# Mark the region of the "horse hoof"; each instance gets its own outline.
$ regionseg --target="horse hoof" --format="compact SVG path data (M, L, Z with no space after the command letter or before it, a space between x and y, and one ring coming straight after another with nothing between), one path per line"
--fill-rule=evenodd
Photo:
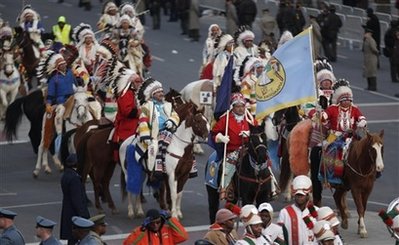
M130 212L128 212L128 218L130 219L134 219L134 213Z
M51 169L47 169L46 168L45 173L49 175L50 174L52 173Z
M348 230L348 222L346 221L347 222L342 221L341 226L342 228L346 230L347 228Z
M32 175L34 179L37 179L38 178L38 174L37 174L33 172L33 174Z
M182 214L178 214L177 216L179 220L182 220L183 219L183 215Z
M137 218L143 218L144 217L144 213L140 213L142 212L138 213L134 216Z
M115 208L116 209L112 209L111 214L114 215L115 215L119 214L119 210Z
M61 174L64 170L64 166L62 164L59 168L59 172L61 172Z
M40 171L39 169L35 169L33 172L33 178L36 179L37 179Z
M368 235L367 231L362 231L364 232L360 232L360 237L363 238L367 238L368 236Z

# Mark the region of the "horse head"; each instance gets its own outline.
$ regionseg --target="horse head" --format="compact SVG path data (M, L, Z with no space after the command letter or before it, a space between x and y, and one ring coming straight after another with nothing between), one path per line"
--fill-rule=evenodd
M375 165L377 171L380 172L384 169L383 156L383 140L384 130L381 130L379 134L371 134L367 132L366 138L367 142L368 147L369 145L368 152L369 156L372 160Z
M165 100L171 103L175 109L176 107L185 103L183 99L182 100L182 95L176 90L175 90L172 88L171 87L169 91L165 96Z
M248 152L255 160L256 158L256 164L260 165L264 164L267 160L268 158L267 139L266 134L264 129L265 125L264 121L260 126L256 126L250 125L250 132L248 144Z
M77 87L77 88L74 95L74 109L76 110L77 114L77 119L82 122L82 123L86 121L87 114L88 112L87 108L88 102L88 97L86 89L83 87Z
M285 120L287 130L290 131L291 131L294 126L300 121L301 121L301 117L299 115L299 111L297 106L293 106L291 107L285 108L278 111L274 113L274 115L272 119L273 124L276 126L280 125L283 120Z
M209 123L203 114L204 112L204 107L200 110L198 110L196 105L192 102L191 101L187 103L188 105L189 110L187 111L188 115L187 117L186 115L186 127L192 127L193 131L195 135L202 138L202 139L206 139L209 133L210 129Z
M14 63L14 56L12 52L8 51L9 52L5 52L2 56L1 63L1 68L4 72L4 74L8 77L9 77L13 74L15 66Z

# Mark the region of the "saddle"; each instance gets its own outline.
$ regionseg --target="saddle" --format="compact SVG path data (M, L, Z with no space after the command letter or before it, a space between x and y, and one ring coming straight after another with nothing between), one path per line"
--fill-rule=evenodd
M64 114L63 115L63 120L65 120L69 119L72 113L74 106L75 102L74 100L74 96L70 96L65 102L64 104L65 110Z

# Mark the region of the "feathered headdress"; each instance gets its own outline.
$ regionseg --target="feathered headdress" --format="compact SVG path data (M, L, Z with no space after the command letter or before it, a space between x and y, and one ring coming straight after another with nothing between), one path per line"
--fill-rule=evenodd
M342 101L341 100L345 98L353 101L353 94L351 89L349 85L349 82L345 79L339 79L333 86L334 91L332 99L332 103L334 104L338 104Z
M102 11L102 14L104 14L111 10L118 10L118 8L116 4L112 1L108 1L104 3Z
M36 21L40 19L40 17L36 11L30 6L32 5L25 5L20 15L19 16L18 15L17 22L22 23L26 21L26 17L27 15L31 15L33 16L33 20L37 20Z
M131 17L130 17L126 14L122 15L119 19L118 23L118 27L121 27L123 22L127 22L131 28L132 26L132 24Z
M147 78L143 83L138 91L138 98L140 102L141 106L143 104L151 98L155 92L162 90L163 90L162 84L158 81L152 78Z
M62 54L62 55L66 62L68 67L69 66L72 65L73 62L77 59L79 55L79 51L78 50L74 45L66 44L61 48L59 53Z
M287 30L285 31L284 31L279 40L278 44L278 48L280 47L287 42L292 39L293 39L293 36L291 32Z
M37 68L37 77L40 82L45 83L50 76L57 68L60 64L65 63L65 61L62 55L54 52L55 51L49 50L44 54L44 56L40 61Z
M89 24L81 23L73 29L73 38L76 42L78 47L79 46L83 44L85 37L90 36L94 39L92 40L96 42L94 31L93 33L91 26Z
M240 65L239 76L241 80L246 74L248 74L251 70L253 68L258 66L256 65L260 65L261 62L260 61L258 58L247 56L242 63L241 67Z
M118 48L111 40L107 39L103 39L100 44L99 48L97 49L97 53L99 53L103 56L108 60L109 60L116 56L118 52Z
M234 38L237 44L238 45L242 45L244 40L246 40L251 39L249 40L254 40L255 36L253 32L251 31L249 26L240 26L237 30L234 35Z
M316 77L318 85L320 86L320 83L325 80L330 80L333 86L334 82L335 84L336 79L333 73L333 68L326 58L320 58L316 60L314 64L316 73Z
M231 35L223 33L215 39L214 48L215 48L217 53L222 52L225 48L228 43L234 42L234 38Z
M128 2L126 2L121 5L120 6L120 11L121 15L125 15L125 14L131 17L131 18L137 15L136 9L135 9L134 5ZM132 15L132 16L129 15L129 11Z

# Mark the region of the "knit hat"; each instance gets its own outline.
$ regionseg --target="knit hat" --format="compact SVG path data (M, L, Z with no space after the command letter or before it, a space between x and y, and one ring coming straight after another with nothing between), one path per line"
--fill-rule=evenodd
M229 210L224 208L217 210L215 222L216 223L220 224L226 222L228 220L233 219L237 217L237 215L236 215Z
M310 193L312 190L312 183L309 177L308 177L304 175L300 175L296 177L295 177L292 183L292 191L293 195L297 195L298 194L302 195L306 195Z
M244 97L241 93L233 93L231 97L231 106L235 106L234 105L239 103L245 105L246 103L246 101Z
M58 65L64 64L66 63L62 55L54 52L55 51L49 50L44 54L44 56L40 61L37 68L37 78L38 78L40 82L46 82L47 80L53 71L54 72L60 66Z
M326 206L324 207L322 207L317 210L318 215L317 218L318 221L323 220L328 221L331 227L332 227L336 226L340 224L340 222L337 218L334 212L330 207Z
M319 221L314 225L313 232L318 242L319 241L323 241L334 240L335 238L335 236L328 221L320 220L322 221Z
M87 36L91 36L94 42L97 42L95 38L95 35L90 25L89 24L81 23L73 29L73 38L76 42L78 47L79 46L82 45L84 41Z
M349 83L347 80L343 79L339 79L334 85L333 87L334 91L332 99L332 103L334 104L338 104L343 101L348 100L354 101L353 100L353 94L351 88L349 87Z

